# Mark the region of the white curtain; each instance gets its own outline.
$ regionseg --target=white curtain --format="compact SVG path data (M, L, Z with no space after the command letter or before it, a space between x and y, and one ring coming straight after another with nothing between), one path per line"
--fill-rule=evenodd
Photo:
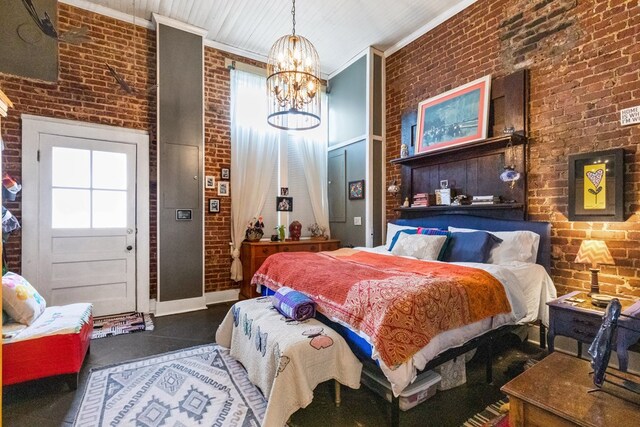
M242 265L240 259L240 248L245 236L246 225L253 217L257 217L265 204L272 175L276 170L278 162L278 145L280 133L266 123L267 107L265 102L266 84L265 77L232 69L231 74L231 196L232 200L231 213L232 262L231 269L231 280L242 281Z
M312 208L315 219L317 224L326 228L328 236L330 234L329 223L328 194L327 150L328 148L326 137L315 138L311 137L309 138L305 137L298 141L296 146L300 153L300 157L303 162L303 167Z
M326 228L328 236L330 235L329 220L328 189L328 106L326 93L323 88L320 94L321 98L321 123L319 127L312 130L300 133L300 137L296 142L303 164L304 171L313 213L317 224Z

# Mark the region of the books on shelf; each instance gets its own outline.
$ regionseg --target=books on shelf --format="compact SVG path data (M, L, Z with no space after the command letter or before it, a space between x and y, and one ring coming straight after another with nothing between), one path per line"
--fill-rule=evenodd
M427 207L432 205L432 196L431 196L427 193L416 193L413 197L413 202L410 207Z
M473 196L471 202L472 205L488 205L501 203L501 198L500 196L488 195L484 195L482 196Z

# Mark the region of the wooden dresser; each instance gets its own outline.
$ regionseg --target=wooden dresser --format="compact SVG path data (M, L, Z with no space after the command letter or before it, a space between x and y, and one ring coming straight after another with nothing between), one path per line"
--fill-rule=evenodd
M562 353L554 352L503 386L501 390L509 396L510 403L509 418L511 427L570 426L600 427L619 426L640 426L640 407L626 399L603 391L587 393L595 388L591 374L592 370L588 361L576 358ZM617 373L626 377L627 373ZM619 391L608 387L613 392Z
M241 284L239 299L244 299L253 298L259 296L254 286L250 284L252 278L257 269L261 266L268 256L280 252L300 252L305 251L309 252L330 251L339 249L340 240L308 240L276 242L265 241L253 242L243 242L241 249L241 259L243 267L243 280Z

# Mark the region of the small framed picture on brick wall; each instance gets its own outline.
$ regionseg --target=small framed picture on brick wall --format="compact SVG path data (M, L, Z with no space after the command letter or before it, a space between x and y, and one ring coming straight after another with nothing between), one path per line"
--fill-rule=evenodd
M229 182L227 181L219 181L218 184L218 196L229 196L230 194Z
M230 178L230 169L228 168L221 168L221 180L229 180Z
M209 198L209 212L212 213L219 213L220 211L220 199L215 198L211 198L210 200Z

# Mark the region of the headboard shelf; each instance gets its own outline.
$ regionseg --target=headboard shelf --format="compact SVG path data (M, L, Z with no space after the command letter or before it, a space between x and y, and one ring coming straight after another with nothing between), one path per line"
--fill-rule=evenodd
M450 214L453 215L474 215L480 217L521 220L525 215L525 205L521 203L500 203L502 204L484 205L462 205L440 206L416 207L401 207L393 209L401 214L401 218L413 218L428 217L434 215Z
M472 150L478 148L487 149L499 147L505 147L510 140L513 145L521 145L526 143L527 139L524 135L515 133L513 134L502 135L481 140L474 143L461 146L453 147L432 152L422 153L403 158L397 158L389 161L394 164L407 165L429 158L439 157L445 154L463 153L467 154Z
M440 213L448 211L464 211L468 210L472 211L481 210L497 210L518 209L522 210L524 208L524 204L520 203L499 203L501 204L483 205L452 205L413 207L402 207L396 208L393 210L404 212L422 212L437 211Z
M528 99L527 70L523 69L508 75L494 78L492 82L489 113L488 138L468 144L435 151L414 154L407 157L391 160L391 164L399 166L400 205L407 200L413 204L415 194L424 193L433 195L445 181L455 195L476 196L494 196L510 202L510 204L473 206L445 206L395 209L402 218L416 217L421 214L448 213L456 214L466 212L472 212L484 217L493 217L505 219L526 219L527 207L527 120ZM402 141L409 147L409 153L415 153L415 137L412 130L416 122L416 114L407 112L403 116L401 132ZM502 181L500 177L507 165L513 165L515 170L521 174L521 178L511 185Z

